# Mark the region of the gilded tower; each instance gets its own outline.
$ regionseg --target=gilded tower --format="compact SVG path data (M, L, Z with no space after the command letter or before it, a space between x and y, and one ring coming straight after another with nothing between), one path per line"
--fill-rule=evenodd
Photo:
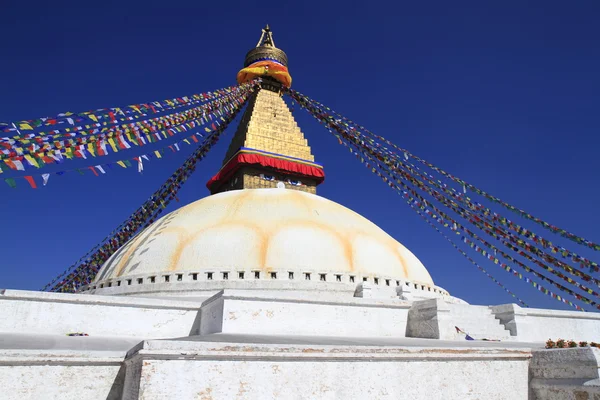
M256 47L247 53L243 68L237 75L238 84L261 78L260 87L250 100L241 121L228 149L221 169L207 184L212 194L232 190L282 187L313 193L316 193L316 188L324 179L323 167L315 161L309 145L282 96L283 88L291 86L291 79L287 67L287 56L282 50L276 47L268 24L262 33Z

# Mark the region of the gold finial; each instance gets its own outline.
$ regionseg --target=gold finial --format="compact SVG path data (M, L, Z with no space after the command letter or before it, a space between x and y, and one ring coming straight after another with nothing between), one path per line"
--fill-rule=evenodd
M267 24L265 28L262 29L262 33L260 38L256 46L256 47L265 46L270 46L275 48L274 39L273 41L272 33L268 24Z
M273 39L272 32L268 24L262 30L261 36L255 48L252 48L246 55L244 63L244 67L247 67L255 62L269 60L275 61L287 67L287 56L284 51L276 47Z

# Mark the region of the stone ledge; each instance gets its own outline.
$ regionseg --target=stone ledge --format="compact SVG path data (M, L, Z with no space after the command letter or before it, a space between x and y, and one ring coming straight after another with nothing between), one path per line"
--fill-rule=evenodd
M244 290L236 290L224 289L202 302L202 306L206 306L219 299L236 300L263 302L270 302L275 301L283 303L296 303L322 305L344 306L355 307L370 307L385 308L410 309L412 302L391 299L387 300L382 300L350 297L337 300L333 299L314 299L320 295L316 294L310 297L304 297L297 294L283 295L282 294L274 295L266 293L260 293L254 294Z
M42 366L59 365L75 365L86 366L109 365L120 366L124 360L124 352L116 351L52 351L44 350L40 351L32 350L0 350L0 366L31 366L38 365Z
M126 297L111 297L100 295L39 292L32 291L12 290L2 289L0 292L0 301L7 300L12 300L40 302L65 303L87 305L100 305L116 307L137 307L156 309L189 310L198 310L200 303L191 301L171 300L154 298Z
M136 358L145 359L149 357L162 360L175 359L205 360L210 359L243 359L266 360L274 358L296 360L336 360L351 361L356 360L373 362L378 361L389 361L393 360L406 361L418 360L422 362L450 361L455 360L465 361L474 360L482 361L489 360L527 360L531 358L531 351L524 349L486 348L476 348L414 347L392 346L357 346L307 345L287 345L271 344L263 345L244 343L174 341L176 340L152 341L143 341L128 353L126 359L131 360Z

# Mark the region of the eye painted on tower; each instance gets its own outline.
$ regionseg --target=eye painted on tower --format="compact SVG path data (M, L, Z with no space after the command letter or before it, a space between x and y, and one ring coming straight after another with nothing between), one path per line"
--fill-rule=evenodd
M260 174L260 177L265 180L270 181L274 181L275 179L275 177L271 175Z

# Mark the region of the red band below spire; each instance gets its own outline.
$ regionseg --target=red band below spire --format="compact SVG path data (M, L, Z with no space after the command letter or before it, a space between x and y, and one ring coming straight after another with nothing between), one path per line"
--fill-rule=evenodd
M310 161L298 159L282 155L246 148L242 148L223 166L219 172L208 181L207 186L211 191L214 185L227 181L239 168L245 165L254 165L271 168L281 172L298 176L309 177L316 180L317 185L323 182L325 175L322 166L316 163Z

